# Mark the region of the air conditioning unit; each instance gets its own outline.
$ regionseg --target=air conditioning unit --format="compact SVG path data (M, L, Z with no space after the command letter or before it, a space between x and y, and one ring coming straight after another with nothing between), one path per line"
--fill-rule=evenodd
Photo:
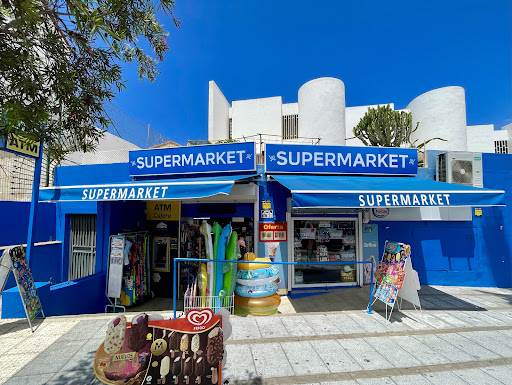
M437 180L443 182L478 187L483 187L483 176L482 153L458 152L447 152L436 155L436 162Z

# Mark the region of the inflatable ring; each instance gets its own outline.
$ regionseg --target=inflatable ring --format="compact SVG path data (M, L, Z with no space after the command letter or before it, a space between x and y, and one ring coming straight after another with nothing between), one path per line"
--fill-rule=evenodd
M275 276L279 274L279 268L277 265L273 265L267 268L261 268L249 270L244 270L240 269L237 273L237 279L256 279Z
M254 298L258 298L270 296L278 291L278 285L275 281L262 285L241 285L237 283L235 289L235 293L241 296L245 297Z
M281 298L278 294L274 294L268 297L258 298L249 298L236 295L235 298L235 314L265 315L269 315L276 314L279 306L281 302Z
M279 279L279 275L274 275L274 276L258 278L259 279L237 279L235 283L246 286L256 286L265 285L269 283L273 282Z

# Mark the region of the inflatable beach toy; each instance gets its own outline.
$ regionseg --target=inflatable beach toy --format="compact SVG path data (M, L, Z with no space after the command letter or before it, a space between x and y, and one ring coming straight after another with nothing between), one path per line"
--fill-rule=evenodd
M279 267L276 265L269 266L271 267L249 270L243 269L239 269L237 273L237 279L244 279L244 280L264 278L271 277L275 276L279 274Z
M223 271L224 275L223 280L223 288L220 293L221 297L231 296L233 293L235 288L237 272L237 268L235 263L223 263ZM237 236L237 232L233 231L231 234L228 245L226 249L226 253L225 260L236 260L238 255Z
M272 265L270 264L271 260L267 258L255 258L255 257L254 253L247 253L243 256L245 261L265 262L269 262L268 264L266 263L252 263L246 262L238 263L238 269L247 270L256 270L261 269L268 268Z
M259 286L268 284L275 281L279 279L279 275L274 275L274 276L258 278L256 279L236 279L236 283L241 285L250 286Z
M274 294L268 297L260 298L249 298L236 295L235 298L235 314L244 315L262 315L260 316L277 314L279 306L281 302L281 298L278 294Z
M214 259L212 234L212 227L207 223L208 222L204 220L200 228L200 231L203 236L205 240L205 244L206 258L211 260ZM207 296L212 295L213 288L214 284L214 262L207 262L207 277L206 279L207 283L202 289L205 294L202 293L203 296Z
M274 281L269 283L261 285L241 285L237 283L235 289L235 293L243 297L258 298L270 296L274 294L278 291L278 283Z
M217 253L217 260L225 260L226 256L226 248L231 232L231 224L227 224L223 229L219 238ZM223 263L218 262L216 267L215 280L215 295L220 297L220 292L222 291L224 283Z
M213 249L212 251L214 260L217 260L218 248L222 228L216 221L211 229L214 237L213 242ZM218 263L212 263L213 266L211 280L211 284L208 288L212 296L216 295L216 275L218 267ZM210 278L209 281L210 283Z

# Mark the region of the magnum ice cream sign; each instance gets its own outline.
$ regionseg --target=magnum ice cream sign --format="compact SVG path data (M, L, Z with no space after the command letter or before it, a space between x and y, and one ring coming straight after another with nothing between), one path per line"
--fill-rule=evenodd
M94 363L94 370L97 378L105 384L150 385L171 384L202 385L215 385L221 383L221 372L224 355L224 341L230 334L229 316L223 317L215 314L209 309L189 311L184 318L165 320L158 316L149 316L143 313L136 316L128 323L124 315L119 315L109 323L105 339L96 352ZM223 326L229 331L224 334Z

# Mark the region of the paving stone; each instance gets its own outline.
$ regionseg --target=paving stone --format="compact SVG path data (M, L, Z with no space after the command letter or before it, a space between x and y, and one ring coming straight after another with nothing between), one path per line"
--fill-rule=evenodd
M386 377L382 377L380 378L370 378L358 379L356 380L357 384L362 385L396 385L390 378Z
M254 317L245 317L241 318L235 317L231 317L230 321L232 325L232 333L231 338L232 340L249 339L258 339L262 338L257 325L256 321Z
M434 385L467 385L467 382L463 381L462 379L452 372L447 371L445 372L436 372L426 373L422 375L424 377Z
M290 336L298 337L305 336L311 336L316 334L312 327L308 323L302 316L290 316L286 317L281 317L281 321L285 327Z
M474 358L462 350L447 342L441 339L435 335L416 335L412 337L414 338L434 351L443 356L446 357L448 362L465 362L470 361Z
M481 368L482 371L504 384L510 384L512 381L512 367L508 366L504 366L502 365L500 366L495 366L485 367Z
M328 368L317 353L309 341L300 341L296 342L288 342L280 343L292 368L296 375L309 375L330 373Z
M392 381L397 385L432 385L432 383L430 382L424 377L418 374L417 375L413 375L395 376L391 377Z
M420 366L423 364L409 353L396 344L388 337L368 337L363 339L368 343L378 352L383 356L387 358L394 367L403 367ZM391 350L393 353L389 354Z
M358 385L356 381L354 380L346 380L348 381L330 382L323 382L319 384L321 385Z
M401 322L405 324L414 330L427 330L432 329L432 326L426 324L420 321L419 321L413 316L411 317L408 313L410 312L401 312L403 315L402 319L401 317Z
M260 344L250 345L251 351L256 369L257 375L265 378L289 376L293 376L294 372L290 365L282 348L279 343L270 343L268 344Z
M495 359L500 357L499 355L489 350L484 348L480 345L461 335L456 333L449 333L445 334L438 334L437 336L441 339L453 345L473 357L473 360L488 360Z
M429 347L415 339L411 336L394 336L389 338L395 343L390 346L398 345L412 355L421 362L426 365L436 365L445 363L449 362L447 358L431 349Z
M92 370L87 371L67 372L60 372L55 374L50 380L46 382L46 385L58 385L81 384L88 384L97 378Z
M349 339L345 340L337 340L340 344L357 363L365 370L386 369L393 368L393 365L365 341L362 339Z
M0 372L2 377L8 378L12 376L21 369L33 359L36 355L26 354L11 354L5 355L0 357Z
M331 373L337 373L362 370L361 366L359 365L355 361L336 340L319 340L317 341L312 341L311 344L327 367Z
M361 326L364 331L371 333L380 332L385 332L389 330L386 327L379 323L375 321L373 321L372 316L366 313L362 312L359 314L348 314L349 317L356 323Z
M452 372L459 377L467 383L471 385L497 385L497 380L493 377L483 371L479 369L466 369L464 370L457 370Z
M304 318L308 323L312 327L316 334L320 335L341 334L341 331L333 321L325 315L305 315Z
M481 321L481 326L503 326L504 324L503 322L486 314L488 312L484 311L462 311L464 312L460 312L462 316L463 315L467 314Z
M6 385L45 385L55 373L46 373L48 374L43 374L31 376L12 377L3 383Z
M90 339L79 349L59 371L62 372L67 371L71 371L90 370L90 366L94 359L97 350L101 344L105 340L101 339Z
M449 312L450 311L436 311L434 312L430 312L431 314L439 319L440 319L449 325L445 328L459 328L470 327L471 325L467 323L456 317L452 316Z
M512 326L512 318L504 312L502 311L495 310L491 310L487 312L486 311L486 315L499 320L503 322L504 325Z
M102 329L105 324L105 320L89 320L85 321L81 321L77 324L65 334L61 338L62 341L71 340L71 341L82 340L93 338L100 329Z
M289 337L290 335L281 320L281 317L259 317L255 319L261 335L264 338Z
M58 372L83 345L84 345L85 341L65 341L67 342L55 343L35 358L26 366L15 375L19 376L25 376L48 373Z
M351 334L364 332L364 329L351 318L346 314L327 314L326 317L339 329L341 334Z
M460 335L489 350L503 357L512 357L512 349L509 345L505 344L506 339L500 338L501 334L497 332L461 332Z
M256 370L249 345L226 345L225 349L226 349L227 358L225 367L222 370L223 379L227 380L230 382L244 380L249 380L256 377Z

